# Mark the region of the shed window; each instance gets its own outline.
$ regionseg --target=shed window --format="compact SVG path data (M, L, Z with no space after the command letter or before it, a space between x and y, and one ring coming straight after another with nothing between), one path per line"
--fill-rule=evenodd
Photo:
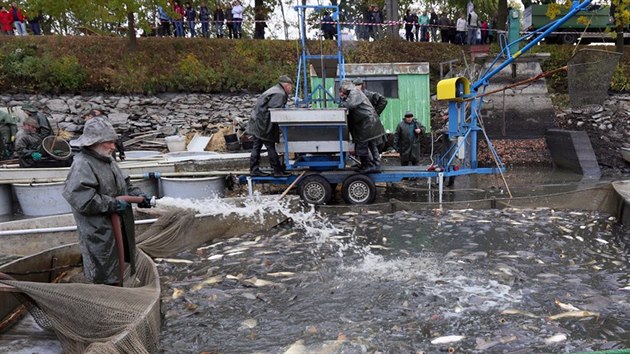
M371 77L362 77L366 85L366 89L369 91L377 92L383 95L388 98L398 98L398 78L395 76L373 76ZM335 80L335 92L338 92L339 86L339 80ZM348 77L346 78L352 80L357 77Z

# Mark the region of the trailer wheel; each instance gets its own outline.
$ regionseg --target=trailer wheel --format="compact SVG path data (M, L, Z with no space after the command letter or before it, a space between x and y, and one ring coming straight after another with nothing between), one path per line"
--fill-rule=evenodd
M331 200L333 192L330 183L323 177L321 175L313 174L303 178L299 185L298 191L300 196L306 203L319 205L328 203Z
M573 33L562 33L560 36L560 40L562 44L572 44L576 42L577 40L577 35Z
M344 182L342 188L342 197L347 204L370 204L374 202L376 195L376 187L373 181L365 175L359 174L355 174L347 178Z

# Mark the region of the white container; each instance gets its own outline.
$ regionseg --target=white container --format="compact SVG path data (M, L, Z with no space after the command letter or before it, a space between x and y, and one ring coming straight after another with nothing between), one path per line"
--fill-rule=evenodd
M24 215L29 216L41 216L63 214L72 212L71 207L63 197L62 194L65 182L58 182L55 183L12 184L18 201Z
M125 151L126 160L127 159L137 159L152 158L156 158L161 156L161 154L159 151L147 150L127 150L129 151Z
M161 195L165 197L181 198L186 199L202 199L216 197L223 197L225 192L225 178L221 176L214 176L210 177L189 178L171 177L161 177Z
M0 215L4 215L13 213L12 212L12 195L11 186L8 184L2 184L4 185L0 185Z
M171 136L165 137L165 140L167 144L167 146L170 152L184 151L186 150L186 146L185 139L183 136L175 135L176 136Z

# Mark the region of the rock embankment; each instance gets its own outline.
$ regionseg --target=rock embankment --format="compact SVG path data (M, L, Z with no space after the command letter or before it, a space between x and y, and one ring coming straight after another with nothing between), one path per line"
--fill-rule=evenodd
M176 131L185 132L193 130L201 132L214 133L222 126L231 124L234 119L244 120L248 118L255 102L256 96L249 94L240 95L204 94L167 94L152 96L124 96L97 94L93 95L57 96L19 94L10 96L0 96L0 104L5 107L16 107L29 103L48 115L54 127L73 133L81 133L83 126L82 115L91 109L96 108L106 111L110 120L118 132L124 136L131 135L137 133L158 131L166 136L175 134Z
M630 148L630 94L614 94L601 105L591 105L578 108L557 110L556 119L558 126L564 129L586 131L589 136L600 166L611 174L630 174L630 164L621 158L620 147Z

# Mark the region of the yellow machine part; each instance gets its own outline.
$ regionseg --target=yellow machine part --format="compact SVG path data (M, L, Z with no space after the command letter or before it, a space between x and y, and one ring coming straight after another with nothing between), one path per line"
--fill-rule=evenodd
M438 82L437 87L437 100L459 100L463 99L463 95L470 95L470 84L469 80L464 77L454 77L456 78L445 79ZM463 92L457 92L457 88L459 84L463 84Z

